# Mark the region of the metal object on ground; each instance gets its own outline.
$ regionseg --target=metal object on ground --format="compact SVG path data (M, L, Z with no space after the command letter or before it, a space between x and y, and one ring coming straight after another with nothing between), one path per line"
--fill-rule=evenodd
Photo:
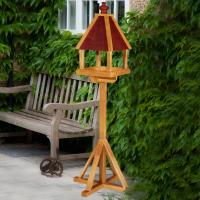
M61 177L63 172L63 165L59 159L53 158L47 158L43 160L40 164L40 169L42 174L48 176L53 176L55 175Z

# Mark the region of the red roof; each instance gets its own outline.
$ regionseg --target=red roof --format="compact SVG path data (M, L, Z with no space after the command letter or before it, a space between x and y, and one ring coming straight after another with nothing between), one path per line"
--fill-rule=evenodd
M130 49L131 47L129 43L125 37L118 24L112 15L108 14L96 14L94 19L93 20L85 33L81 39L77 46L77 49L85 50L106 51L114 51Z

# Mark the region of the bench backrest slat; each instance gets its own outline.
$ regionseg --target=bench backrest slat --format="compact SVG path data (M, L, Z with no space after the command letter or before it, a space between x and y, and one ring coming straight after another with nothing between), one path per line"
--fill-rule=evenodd
M79 121L80 121L83 115L83 109L81 109L80 111L79 109L78 120ZM84 81L83 87L86 87L87 85L86 81L85 83ZM81 97L81 101L84 101L84 97Z
M55 78L52 78L51 83L50 89L49 98L47 101L47 103L52 102L53 102L54 90L55 89L54 86L55 82Z
M75 91L77 82L74 78L71 90L70 98L70 102L68 103L72 103L74 99ZM72 111L68 111L68 113L67 117L70 118L71 118L71 115Z
M93 98L93 100L98 99L99 93L98 89L98 85L95 85L93 95L94 93ZM90 119L89 120L91 126L92 124L94 115L95 109L93 108L91 110Z
M47 77L47 82L45 94L44 99L43 105L45 105L46 104L48 100L48 96L49 94L51 81L51 77Z
M64 102L69 102L69 98L71 85L72 80L70 79L68 79L67 82L67 88Z
M57 77L51 77L46 74L41 73L37 75L34 75L31 79L31 83L35 91L29 94L26 105L26 109L35 111L39 112L43 112L43 106L48 103L71 103L76 102L77 94L80 90L80 89L84 87L84 95L79 98L78 102L82 102L88 100L98 100L98 85L91 82L87 79L76 76L72 76L67 78L65 77L61 78ZM65 117L71 119L78 121L84 124L92 125L93 123L95 112L97 112L97 109L91 108L89 109L82 109L74 111L67 111Z
M63 101L64 96L65 86L66 79L63 78L62 86L60 94L59 103L62 103Z
M28 94L25 108L25 109L29 110L27 109L32 109L34 101L34 97L33 92L29 92L29 94ZM32 86L36 84L37 82L38 76L33 75L31 76L30 85Z
M45 89L46 85L46 78L47 78L46 74L44 74L42 79L41 86L41 87L38 100L37 109L40 110L42 106L42 102L44 98Z
M41 85L42 74L39 74L37 84L35 96L34 100L33 109L36 110L37 106L38 98Z
M79 91L80 90L82 85L82 81L78 81L78 86L77 90ZM73 115L72 119L75 120L77 116L77 111L75 111L77 110L73 111Z

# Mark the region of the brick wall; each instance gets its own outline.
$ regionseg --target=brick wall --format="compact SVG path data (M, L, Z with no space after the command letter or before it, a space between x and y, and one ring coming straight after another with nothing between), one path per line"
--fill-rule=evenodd
M150 1L148 0L130 0L130 5L131 9L135 9L141 11L142 13L148 3Z

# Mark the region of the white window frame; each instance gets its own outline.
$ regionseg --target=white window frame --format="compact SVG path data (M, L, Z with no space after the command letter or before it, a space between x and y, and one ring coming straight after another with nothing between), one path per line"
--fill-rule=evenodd
M75 24L76 28L74 30L69 28L70 22L70 8L71 7L67 6L67 18L66 23L67 21L67 26L66 30L68 30L75 34L80 33L82 33L86 30L84 29L83 28L83 3L84 1L88 1L89 3L89 23L92 21L93 17L93 1L95 0L66 0L66 4L70 1L75 1L76 3L76 26ZM114 13L113 13L115 18L118 19L118 6L117 2L120 1L124 1L125 3L125 8L124 6L125 12L125 14L129 11L130 7L130 0L107 0L109 1L113 1L114 3ZM103 0L96 0L101 6L101 2L105 1ZM58 27L62 30L60 26L60 18L58 21ZM59 19L60 17L60 10L59 12Z

